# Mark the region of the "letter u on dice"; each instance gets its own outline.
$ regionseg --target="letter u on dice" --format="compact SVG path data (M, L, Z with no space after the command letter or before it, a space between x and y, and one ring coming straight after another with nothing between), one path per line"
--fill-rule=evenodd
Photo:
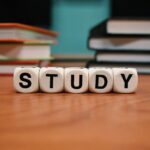
M91 68L89 69L85 68L73 67L69 68L53 67L42 68L34 67L19 67L15 69L13 79L14 87L17 92L24 93L44 92L49 93L58 93L62 92L77 93L93 92L94 93L106 93L110 92L123 93L134 93L136 90L138 86L138 77L137 70L133 68L112 68L114 69L106 68Z

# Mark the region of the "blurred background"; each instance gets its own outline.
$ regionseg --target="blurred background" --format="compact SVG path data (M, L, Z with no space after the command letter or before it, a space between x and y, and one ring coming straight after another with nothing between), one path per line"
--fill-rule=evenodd
M78 54L82 53L83 54L87 53L88 54L92 54L87 49L86 41L87 39L89 29L93 26L106 18L110 17L110 0L46 0L42 1L32 0L28 0L23 2L18 0L8 1L10 0L2 0L0 6L0 22L18 22L27 24L34 25L46 28L50 28L60 33L59 39L58 37L59 45L54 48L53 53L60 54L71 54L73 53Z
M16 0L11 1L7 0L1 0L0 5L0 22L17 22L37 26L48 29L51 29L60 33L58 37L58 45L53 47L52 55L56 58L79 58L92 59L95 54L94 51L89 50L88 46L88 42L89 32L98 24L109 18L120 17L118 18L124 17L128 18L131 17L150 18L150 1L148 0L88 0L46 0L42 1L32 0L28 0L24 1Z
M53 29L59 32L60 34L58 41L59 41L59 45L54 48L54 53L76 53L89 54L93 53L89 51L88 52L86 44L89 30L98 23L102 21L111 16L128 16L130 15L135 16L139 16L150 17L150 8L149 10L150 2L147 0L142 0L144 1L138 0L43 0L45 1L29 0L24 1L16 0L11 1L7 0L1 0L0 5L0 22L18 22ZM139 9L139 11L135 11L135 9ZM136 7L134 6L136 3Z

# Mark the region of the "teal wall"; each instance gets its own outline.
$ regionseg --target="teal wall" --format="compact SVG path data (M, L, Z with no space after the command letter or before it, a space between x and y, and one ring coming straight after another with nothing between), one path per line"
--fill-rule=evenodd
M87 49L86 41L87 43L88 32L90 28L94 26L101 21L105 19L109 16L110 13L109 8L110 4L110 0L53 0L53 6L52 15L53 13L52 22L52 28L60 33L60 35L58 39L59 43L59 45L53 47L53 53L58 54L58 53L69 54L89 54L92 52Z

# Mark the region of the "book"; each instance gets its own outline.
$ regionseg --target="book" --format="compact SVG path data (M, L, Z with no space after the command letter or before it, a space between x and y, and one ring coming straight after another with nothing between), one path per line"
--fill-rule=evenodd
M50 45L45 43L44 44L38 43L40 44L36 43L35 44L33 43L23 43L25 44L21 43L0 43L0 60L43 60L47 59L47 60L51 59L51 47Z
M140 62L143 63L150 63L150 51L148 52L142 53L144 52L122 52L121 50L119 51L101 51L96 53L96 61L105 62L114 62L118 63L123 62L138 63Z
M120 34L113 34L107 33L107 21L109 20L105 20L105 21L97 25L91 29L89 35L87 43L89 49L98 50L107 49L116 50L120 50L120 49L124 51L129 49L134 51L135 50L149 50L150 48L150 35L140 35L128 34L124 35Z
M34 60L30 60L26 61L27 60L21 60L13 61L9 60L11 61L0 61L0 76L14 75L13 74L16 67L44 67L51 66L51 62L47 60L45 61Z
M105 20L102 22L101 22L95 26L91 28L89 32L89 36L88 39L94 38L107 37L112 37L123 38L127 37L130 38L128 37L133 38L142 38L140 37L149 38L150 36L150 34L120 34L122 33L118 34L112 34L108 33L107 28L107 24L108 20L109 19Z
M145 35L150 35L150 21L149 19L131 18L133 19L125 18L112 18L107 21L107 33L112 34L130 34L134 35L132 34L138 35L136 34Z
M2 76L7 75L12 75L13 73L15 68L18 67L33 67L37 66L35 67L39 66L40 61L36 60L35 61L31 60L33 61L0 61L0 75L4 75Z
M150 19L145 17L149 17L149 11L150 13L148 6L150 5L145 5L145 3L149 4L150 2L148 0L144 3L135 0L130 2L128 1L112 0L112 6L111 10L112 10L111 18L104 21L91 28L88 38L87 43L88 48L95 51L95 59L87 63L87 67L93 66L100 67L132 67L137 68L138 72L145 74L150 73L150 27L149 29L150 23ZM137 4L135 7L135 3Z
M0 23L0 41L11 40L17 41L28 40L26 41L35 40L50 40L54 43L57 43L56 39L58 35L59 34L50 30L43 29L38 27L32 26L16 23Z
M129 68L136 68L139 74L150 74L150 63L139 63L123 62L116 63L114 62L103 62L92 60L93 61L89 61L86 65L87 68L94 67L99 67L114 68L118 67Z
M99 50L107 49L112 50L116 50L129 51L127 50L134 51L142 51L140 50L149 51L150 49L150 38L140 38L124 37L102 37L98 38L93 38L89 39L89 43L88 44L90 45L88 45L90 49Z

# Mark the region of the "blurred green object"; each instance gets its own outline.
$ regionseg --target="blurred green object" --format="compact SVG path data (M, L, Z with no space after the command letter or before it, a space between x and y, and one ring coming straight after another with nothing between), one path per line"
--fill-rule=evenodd
M88 50L87 47L87 38L90 30L92 26L95 26L95 24L99 23L110 16L110 0L53 0L52 17L52 29L56 31L60 32L60 34L58 40L59 44L58 45L53 47L53 54L94 54Z

